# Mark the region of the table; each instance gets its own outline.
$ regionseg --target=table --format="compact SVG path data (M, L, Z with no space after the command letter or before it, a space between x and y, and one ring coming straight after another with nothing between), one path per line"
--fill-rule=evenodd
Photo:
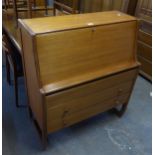
M13 44L19 52L21 55L22 50L22 46L21 42L20 31L18 27L16 25L16 20L14 16L14 12L13 9L6 9L8 10L3 10L2 13L3 20L2 27L4 32L9 38ZM43 10L39 10L41 11L33 12L33 17L44 17L45 15ZM28 13L26 12L20 12L19 14L19 18L23 19L28 17ZM51 9L49 13L52 15L53 11Z
M18 28L15 26L16 24L13 14L13 10L11 9L6 10L8 11L3 10L2 14L3 20L2 27L5 34L6 32L6 34L9 38L11 41L15 46L19 52L20 54L21 52L21 47L22 47L21 43L20 32L19 28Z

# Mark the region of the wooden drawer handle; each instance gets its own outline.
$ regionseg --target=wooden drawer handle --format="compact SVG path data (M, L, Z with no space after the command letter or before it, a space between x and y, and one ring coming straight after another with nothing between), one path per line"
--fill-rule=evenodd
M95 32L96 30L96 28L92 28L92 32Z

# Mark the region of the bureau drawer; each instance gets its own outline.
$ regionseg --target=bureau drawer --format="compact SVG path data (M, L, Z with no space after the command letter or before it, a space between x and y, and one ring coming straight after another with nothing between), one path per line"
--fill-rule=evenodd
M62 92L47 96L46 97L46 103L47 109L52 108L50 107L56 106L63 103L68 102L68 98L70 100L72 98L76 98L76 99L81 96L86 96L88 94L92 94L98 91L104 90L104 89L113 87L125 82L130 81L131 81L136 77L137 73L137 69L133 69L133 70L128 71L111 76L108 77L100 80L96 80L96 81L81 85L71 89L65 90L67 91L62 91Z
M146 33L143 31L139 31L138 40L144 42L144 43L150 45L148 46L152 46L152 36L150 34Z
M103 79L80 86L47 97L46 99L47 115L47 126L48 132L54 131L63 128L64 126L68 126L72 124L80 121L96 114L102 112L115 106L127 102L130 92L132 88L135 77L137 74L137 70L133 70L126 72Z
M125 93L127 94L122 95L117 98L118 97L112 97L102 101L102 102L97 103L90 106L84 109L81 109L81 110L74 113L70 114L66 112L63 119L62 118L63 123L62 125L66 127L73 124L81 121L85 119L87 119L95 115L106 111L114 107L124 103L128 102L128 99L130 95L130 93Z
M128 102L129 96L130 98L130 93L127 93L123 95L118 97L112 97L106 100L104 100L101 102L93 104L87 107L73 113L70 113L70 111L64 110L62 106L56 107L47 111L47 129L48 133L55 131L56 131L65 127L67 127L81 121L89 118L95 115L106 111L114 107L123 103L124 103Z
M138 42L138 55L145 58L146 59L150 61L152 61L152 47L148 46L148 45L141 42Z
M72 96L70 99L67 95L66 97L66 101L64 102L62 102L57 105L50 108L48 108L48 113L53 120L54 117L54 119L58 117L62 116L62 115L66 110L68 114L71 114L81 110L95 104L100 103L109 99L114 98L119 100L119 96L121 96L129 92L130 92L133 82L134 81L129 81L129 82L121 84L118 85L113 87L99 90L95 89L95 90L97 90L92 93L82 94L81 92L77 92L78 95L79 93L79 96L75 98L75 96ZM62 97L60 94L60 98Z
M141 64L141 67L140 68L142 71L150 76L152 76L152 62L147 60L147 59L144 58L140 56L138 56L138 59Z

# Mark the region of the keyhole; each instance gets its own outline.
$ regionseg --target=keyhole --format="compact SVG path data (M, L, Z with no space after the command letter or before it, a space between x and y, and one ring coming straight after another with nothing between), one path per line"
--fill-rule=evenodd
M92 32L95 32L97 30L94 28L93 27Z

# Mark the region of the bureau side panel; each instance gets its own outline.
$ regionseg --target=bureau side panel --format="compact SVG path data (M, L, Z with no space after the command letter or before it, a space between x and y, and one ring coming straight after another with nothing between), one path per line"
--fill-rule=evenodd
M42 130L43 128L43 109L42 98L41 94L39 90L39 84L36 61L34 53L34 38L31 36L29 34L22 26L21 30L22 42L22 54L23 58L24 68L26 83L27 91L29 102L29 104L32 110L33 114L39 125Z

